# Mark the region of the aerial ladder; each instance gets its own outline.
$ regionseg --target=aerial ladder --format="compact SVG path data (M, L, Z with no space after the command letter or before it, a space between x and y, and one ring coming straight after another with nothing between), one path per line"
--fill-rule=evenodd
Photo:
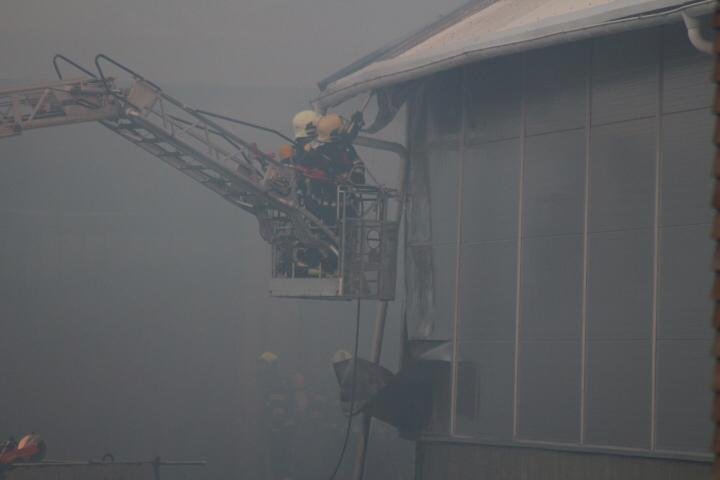
M55 55L53 62L58 78L55 82L0 90L0 139L21 134L28 130L85 122L97 122L219 195L227 201L258 218L261 237L272 246L271 296L328 299L375 299L386 301L394 299L399 218L389 215L390 202L397 198L397 191L379 186L357 185L338 185L337 216L335 223L328 224L304 207L298 188L297 176L301 174L292 166L278 161L221 124L222 116L188 106L136 72L105 55L95 57L95 73L61 55ZM297 253L311 250L319 260L313 269L308 269ZM82 75L75 78L63 78L60 63L72 67ZM107 74L108 68L125 78L124 82Z

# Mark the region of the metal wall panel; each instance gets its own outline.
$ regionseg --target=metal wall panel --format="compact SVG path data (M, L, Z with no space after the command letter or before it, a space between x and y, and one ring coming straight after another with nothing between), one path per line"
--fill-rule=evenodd
M479 143L519 137L521 133L521 127L523 71L522 58L518 56L512 56L495 59L469 67L466 74L467 100L467 124L466 141L470 143Z
M476 383L474 387L463 383L458 383L458 396L463 395L465 389L473 388L476 393L475 405L476 410L474 422L459 422L457 433L472 435L478 438L505 440L512 439L513 431L512 427L513 417L513 385L514 345L512 341L484 342L464 341L459 343L458 348L459 355L463 362L473 362L476 369Z
M592 75L592 124L597 125L626 120L654 116L657 111L659 81L658 83L659 29L646 29L600 38L593 42L592 57L593 62Z
M430 244L432 241L432 234L430 217L431 213L429 166L429 156L427 152L423 150L417 150L413 152L413 159L412 166L409 177L408 198L405 217L406 219L406 242L411 245L420 244Z
M526 120L526 129L528 135L558 131L584 127L586 122L586 89L589 45L584 42L563 45L552 49L544 49L528 53L526 63L527 81Z
M713 158L712 131L712 116L708 109L696 110L665 115L663 119L662 152L660 167L661 189L659 222L661 226L708 223L711 218L711 209L709 200L712 195L712 184L709 180L711 173L711 163L707 160Z
M647 339L651 337L653 269L653 233L647 229L642 229L590 234L588 242L587 316L588 320L587 335L590 340L604 340Z
M587 333L585 415L585 440L591 444L646 448L650 446L651 382L652 261L653 239L651 230L642 229L592 234L588 240L588 276Z
M709 321L712 314L712 303L707 300L712 287L712 276L707 275L708 261L713 256L713 245L708 240L709 225L694 225L681 227L663 228L660 232L660 248L658 294L658 318L657 334L659 339L705 339L709 337L710 326Z
M530 137L526 140L523 179L523 236L570 234L578 234L583 232L584 220L585 176L585 129L565 131Z
M459 169L460 153L456 150L444 149L446 150L433 150L429 152L428 170L429 174L430 206L430 216L432 244L447 243L454 243L457 239Z
M665 450L709 452L712 441L712 423L708 421L712 406L712 399L708 393L711 383L713 366L711 361L712 339L700 339L684 340L670 339L658 341L657 414L657 447Z
M427 141L432 144L458 145L462 120L462 70L453 70L439 73L431 78L426 87L427 111L426 123L427 127Z
M662 95L663 111L667 113L708 107L713 96L712 74L713 64L707 55L696 50L687 40L687 30L681 22L664 28L662 41L663 55L662 59L663 81Z
M650 445L651 357L651 340L631 340L621 341L594 340L587 343L586 425L585 440L592 445L600 445L648 449Z
M514 239L517 235L518 198L520 167L520 152L521 146L519 140L506 140L470 147L465 151L463 170L463 210L462 214L463 242L468 243Z
M656 132L654 118L619 123L593 128L592 133L590 172L590 196L589 231L594 232L649 227L653 224L654 210L654 193L656 150Z
M439 245L431 247L432 257L432 290L433 294L431 302L427 309L417 314L411 325L415 325L418 329L413 332L418 336L429 339L452 339L452 332L454 312L455 284L455 266L457 249L455 245Z
M580 407L581 373L580 368L581 346L579 340L573 341L541 341L523 342L520 347L518 406L518 437L522 439L544 441L553 441L575 443L580 441Z
M515 335L516 283L517 241L490 242L468 245L463 245L460 261L460 274L459 337L465 340L513 340Z
M526 341L571 340L579 341L581 335L583 268L583 239L581 235L572 236L527 238L523 240L522 257L521 312L519 339ZM572 361L579 364L580 360L579 356Z

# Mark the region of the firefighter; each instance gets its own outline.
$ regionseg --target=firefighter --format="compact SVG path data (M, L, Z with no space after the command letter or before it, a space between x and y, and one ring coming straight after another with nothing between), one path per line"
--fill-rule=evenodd
M297 113L293 118L292 123L294 136L293 155L291 163L295 166L299 173L296 182L299 202L315 215L320 216L320 206L316 199L317 191L313 196L314 180L321 180L322 172L317 169L315 158L311 153L311 145L317 137L317 123L321 117L317 112L310 110L305 110Z
M294 146L290 144L283 144L278 148L277 156L280 162L285 165L289 165L293 163L293 159L296 155L296 151Z
M292 410L287 385L280 373L278 356L274 352L267 351L258 356L258 385L262 399L263 413L262 417L265 434L265 459L266 479L279 480L289 478L292 462L292 439L294 434L295 426L292 416Z
M310 110L305 110L297 113L292 119L292 123L296 148L298 152L303 152L305 145L314 140L317 134L317 124L320 116L317 112Z
M333 113L328 114L320 118L317 123L317 138L305 147L306 151L302 156L302 164L305 171L307 185L306 206L329 226L334 226L337 221L337 185L346 183L355 184L363 184L365 180L365 172L364 165L357 154L352 144L363 125L362 114L357 112L348 124L340 115Z
M292 191L292 178L289 172L289 169L270 164L266 170L264 180L265 185L277 193L286 197L290 195ZM284 144L278 149L277 156L280 163L288 167L292 164L292 160L295 154L293 146L289 144ZM276 158L276 154L269 154L269 157Z
M320 160L323 170L337 183L365 184L365 178L364 165L352 144L364 125L362 113L357 111L348 122L338 114L330 113L318 119L317 136L314 151Z

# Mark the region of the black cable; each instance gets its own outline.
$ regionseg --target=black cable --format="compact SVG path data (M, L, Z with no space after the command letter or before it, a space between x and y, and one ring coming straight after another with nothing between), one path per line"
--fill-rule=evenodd
M222 132L209 128L208 131L212 133L221 137L238 150L248 164L252 164L250 159L245 152L246 151L246 147L240 145L234 141L229 137ZM176 116L168 114L168 117L180 123L187 125L193 125L193 123ZM260 164L264 167L267 163L263 158L259 158L258 160Z
M357 359L359 347L360 317L360 299L357 300L356 317L355 338L354 343L353 364L350 405L348 419L343 444L339 458L329 480L334 480L338 472L344 458L347 448L352 427L352 421L354 417L353 413L354 407L356 383L357 369Z
M295 144L295 141L278 131L274 129L260 125L248 122L231 117L199 109L194 109L196 113L213 117L259 130L268 132L276 135L291 143L291 144Z

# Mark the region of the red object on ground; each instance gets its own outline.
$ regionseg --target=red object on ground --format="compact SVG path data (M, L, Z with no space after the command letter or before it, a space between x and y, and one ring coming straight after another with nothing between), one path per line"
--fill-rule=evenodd
M36 434L24 435L16 445L9 444L0 450L0 465L8 465L21 462L34 462L42 460L46 451L45 442Z

